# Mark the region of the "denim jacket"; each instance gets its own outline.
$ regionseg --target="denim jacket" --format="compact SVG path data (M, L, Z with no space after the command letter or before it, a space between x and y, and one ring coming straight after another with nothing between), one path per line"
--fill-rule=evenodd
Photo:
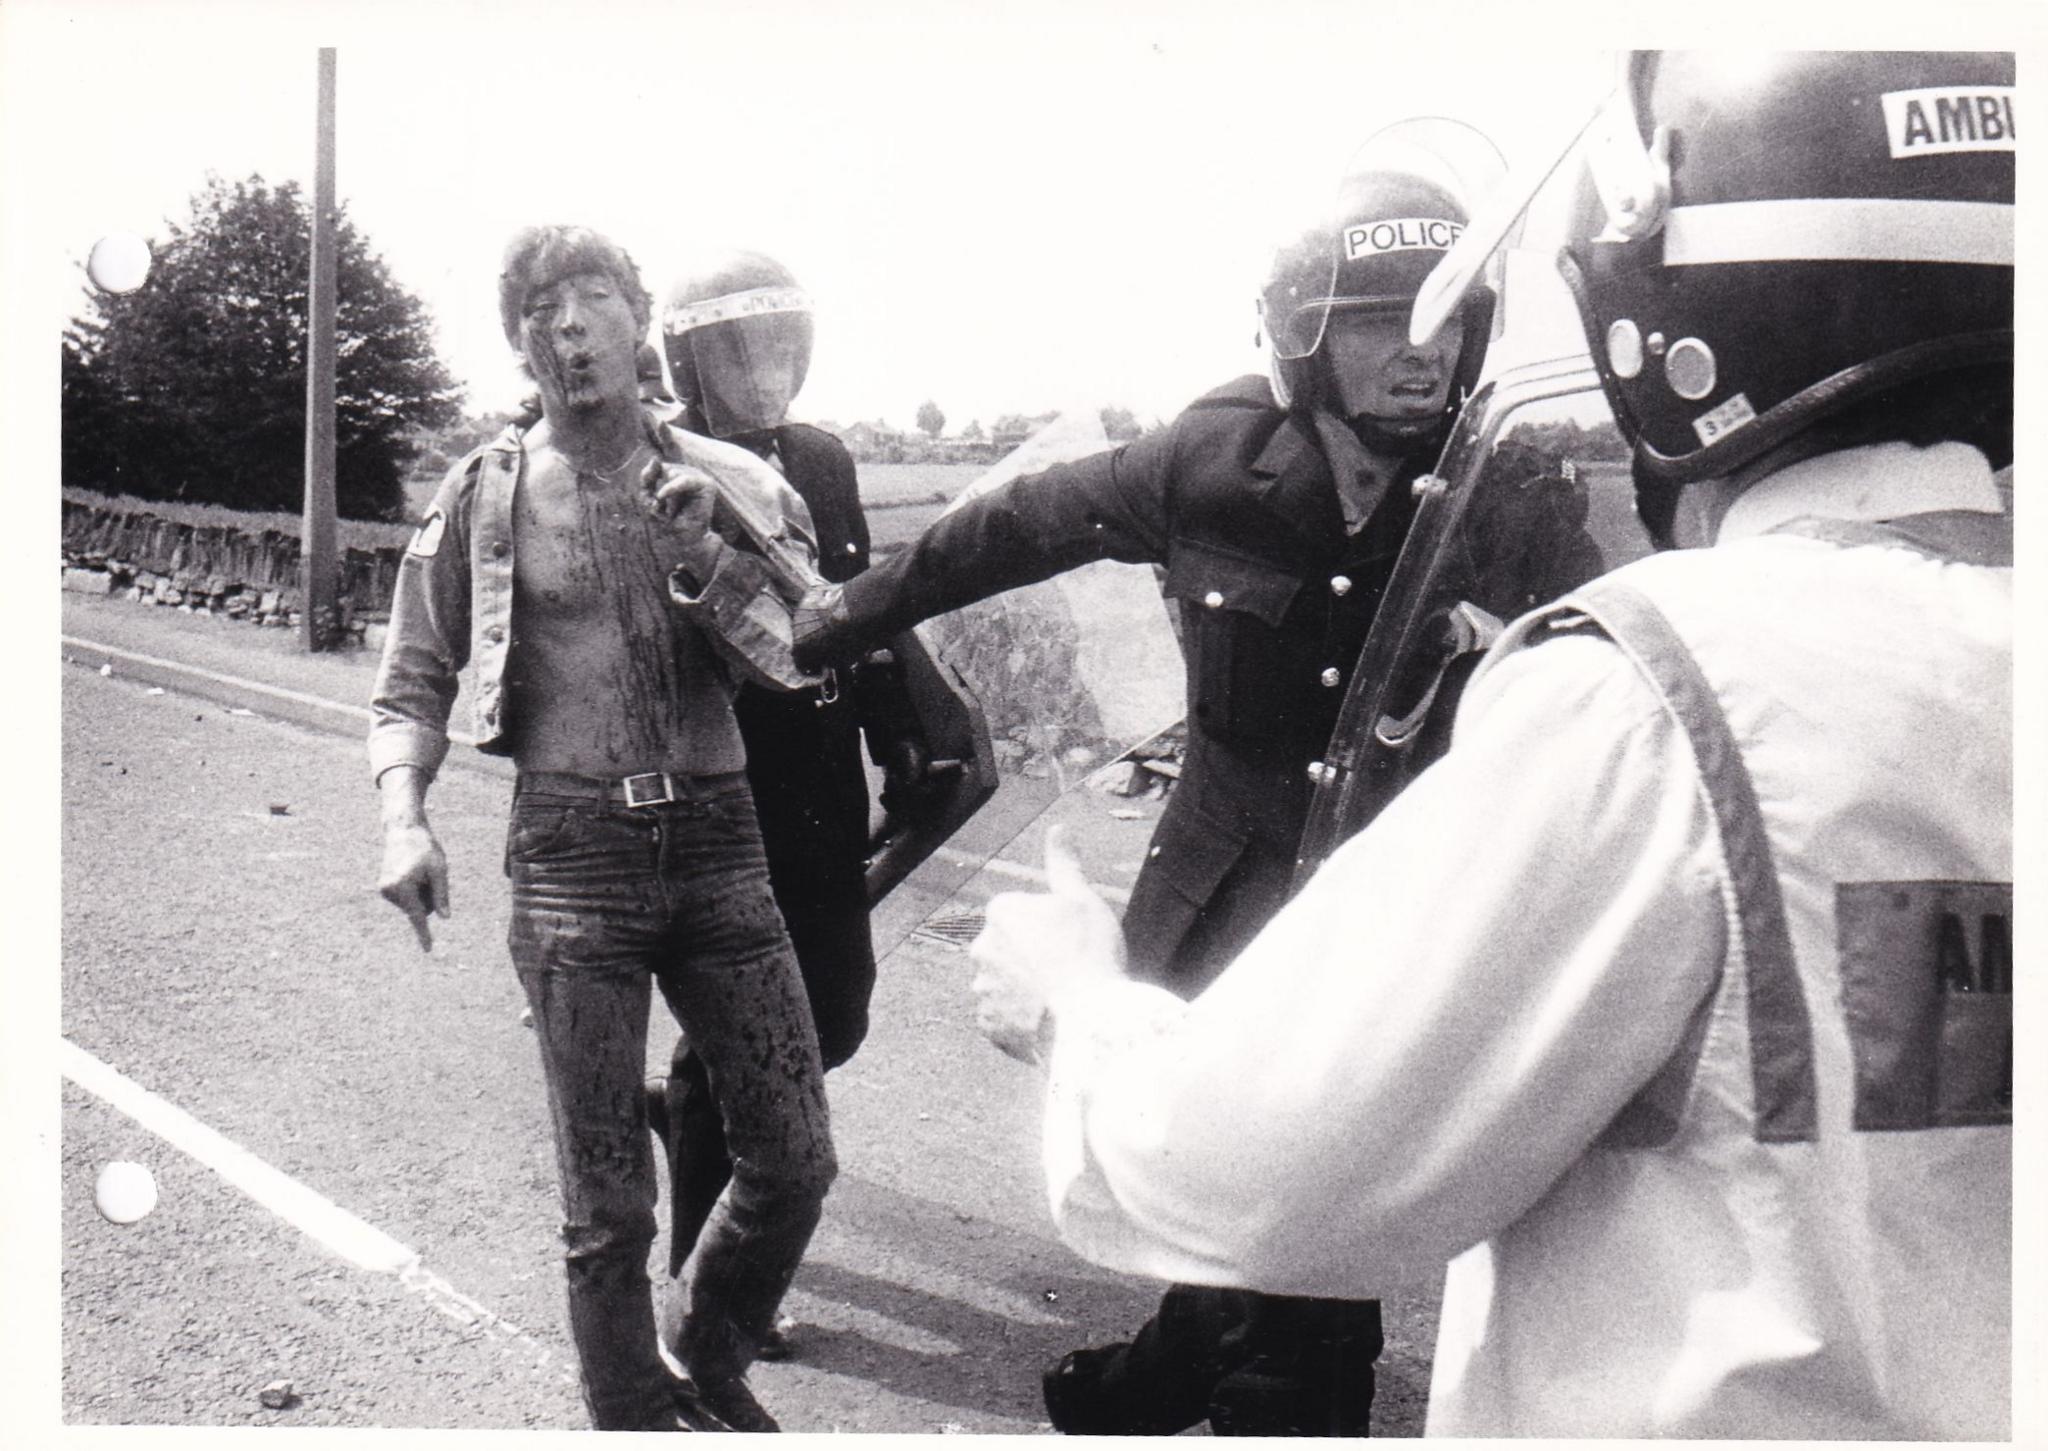
M436 772L448 752L448 726L461 670L474 661L473 736L478 751L510 755L506 734L505 667L513 635L514 555L513 501L526 458L519 429L510 428L456 464L444 481L401 562L384 651L374 686L368 747L373 779L399 764ZM677 605L706 633L724 662L747 678L784 690L803 680L789 662L789 603L778 593L759 557L727 546L710 580L695 594L672 590ZM791 538L808 550L811 524L800 499L783 486Z

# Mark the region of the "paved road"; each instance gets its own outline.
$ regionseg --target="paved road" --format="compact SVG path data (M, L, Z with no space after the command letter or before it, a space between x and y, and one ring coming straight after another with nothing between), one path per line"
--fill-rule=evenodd
M377 825L358 740L136 679L124 660L102 676L91 652L69 646L64 682L64 1035L68 1041L420 1257L409 1277L357 1268L92 1094L67 1083L63 1115L64 1416L73 1423L452 1427L581 1427L561 1300L555 1192L538 1069L503 946L502 830L509 783L502 774L458 765L445 772L430 805L451 859L455 914L423 956L402 919L368 891ZM792 1430L1025 1432L1041 1428L1037 1369L1063 1350L1129 1333L1156 1291L1084 1264L1052 1236L1036 1174L1037 1076L990 1051L969 1026L966 956L938 932L1020 877L1037 854L1035 830L978 876L973 858L999 849L1050 797L1041 784L1006 787L962 849L901 891L877 925L887 946L868 1046L829 1082L844 1172L787 1307L804 1323L801 1357L756 1372L762 1396ZM1386 1431L1416 1432L1435 1317L1432 1290L1396 1307L1382 1401ZM171 626L205 650L239 648L233 626L96 603L67 610L66 633L126 628L128 651L165 654ZM1070 795L1057 809L1083 824L1082 853L1097 881L1127 886L1151 821L1112 818L1107 798ZM136 1158L156 1171L163 1203L139 1225L118 1229L91 1210L92 1175L113 1158ZM361 662L322 661L293 685L324 690ZM299 1398L282 1411L258 1405L262 1385L290 1379Z

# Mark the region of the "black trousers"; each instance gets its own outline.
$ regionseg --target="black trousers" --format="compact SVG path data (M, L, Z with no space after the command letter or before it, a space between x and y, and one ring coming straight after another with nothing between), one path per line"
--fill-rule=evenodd
M1045 1373L1045 1400L1054 1428L1072 1434L1175 1434L1206 1419L1217 1435L1366 1435L1383 1337L1379 1302L1318 1299L1179 1285L1168 1289L1158 1310L1128 1343L1074 1352ZM1294 861L1259 838L1244 843L1196 906L1188 891L1213 865L1229 834L1189 804L1154 836L1163 856L1148 861L1123 920L1134 974L1192 999L1236 957L1287 899Z
M1172 1435L1205 1420L1218 1435L1365 1436L1369 1433L1375 1362L1383 1347L1379 1303L1265 1295L1253 1292L1178 1285L1168 1289L1158 1310L1129 1343L1080 1351L1058 1363L1045 1377L1046 1405L1055 1428L1069 1434Z

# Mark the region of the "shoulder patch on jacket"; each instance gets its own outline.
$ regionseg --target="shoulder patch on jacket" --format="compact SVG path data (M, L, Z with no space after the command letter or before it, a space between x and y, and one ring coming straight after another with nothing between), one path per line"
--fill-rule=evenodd
M436 554L445 531L446 517L439 509L430 511L415 534L407 549L408 555L431 559Z

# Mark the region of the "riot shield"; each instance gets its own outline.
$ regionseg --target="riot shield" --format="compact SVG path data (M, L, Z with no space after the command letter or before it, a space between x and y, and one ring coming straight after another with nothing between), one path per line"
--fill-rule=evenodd
M926 622L917 629L934 654L958 671L986 712L999 762L1005 771L1050 780L1064 790L1132 746L1177 720L1185 710L1184 666L1172 618L1153 566L1099 560L1038 583L1014 589ZM1077 407L1059 415L963 491L949 509L1011 480L1109 448L1097 410Z
M905 703L913 719L905 723L931 752L924 781L901 797L886 787L882 794L883 819L868 842L865 875L868 902L872 907L944 842L994 795L998 784L995 756L985 715L957 672L932 656L914 631L905 631L861 663L860 673L893 678L876 681L878 696Z
M1436 472L1416 481L1422 499L1378 616L1365 644L1324 759L1311 767L1312 803L1298 858L1297 884L1304 881L1339 844L1369 823L1413 777L1444 752L1463 684L1505 622L1651 550L1650 541L1635 516L1628 455L1589 360L1582 356L1503 371L1467 405Z
M959 762L934 775L934 789L897 803L884 798L884 819L871 844L867 883L871 905L941 847L1008 781L1000 831L994 823L954 846L950 867L955 887L1059 794L1179 719L1184 709L1183 665L1169 610L1151 567L1100 560L1047 581L1004 593L924 623L892 641L881 669L899 671L936 760ZM1109 448L1096 407L1078 407L1063 412L966 487L948 509L1014 479Z

